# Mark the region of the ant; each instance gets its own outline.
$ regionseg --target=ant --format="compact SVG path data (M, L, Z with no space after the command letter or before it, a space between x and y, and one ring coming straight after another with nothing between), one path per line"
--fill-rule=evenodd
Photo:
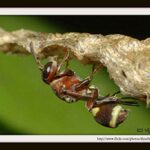
M68 50L67 52L63 59L59 64L55 57L51 58L51 59L44 67L41 63L38 56L35 53L33 48L33 44L32 42L30 43L31 53L32 53L39 68L42 72L42 78L45 83L51 86L51 87L57 96L62 100L69 103L76 102L79 100L83 100L85 101L89 99L93 99L92 100L96 99L95 94L97 97L98 93L98 89L92 86L89 86L90 83L93 77L94 73L98 72L96 71L101 67L97 67L93 66L92 72L90 76L83 80L79 77L70 69L68 69L68 64L69 54ZM60 70L62 66L66 61L66 67L64 71L60 71Z
M56 58L56 57L51 58L49 62L45 65L43 66L40 61L39 57L36 55L33 47L33 43L31 41L30 46L30 50L33 55L38 66L42 73L42 78L45 83L51 86L51 87L57 96L62 100L68 103L76 102L80 100L81 100L85 101L85 105L89 112L91 112L97 122L104 126L111 127L113 128L116 127L126 119L128 112L128 111L122 108L118 103L125 104L125 102L120 99L115 98L114 95L110 96L107 96L103 97L98 95L98 90L99 89L94 86L90 86L90 82L92 81L93 77L93 75L103 66L99 65L100 66L93 65L92 72L88 77L83 80L75 74L75 72L68 68L69 51L67 50L66 54L60 63L59 64ZM66 61L66 67L64 71L60 71L60 70L62 66ZM128 105L132 105L132 103L127 102L126 104Z

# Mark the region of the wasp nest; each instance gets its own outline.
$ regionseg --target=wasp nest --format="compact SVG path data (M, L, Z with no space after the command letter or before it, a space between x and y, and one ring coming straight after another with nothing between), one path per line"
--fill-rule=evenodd
M127 36L118 34L108 35L104 36L100 34L76 33L67 33L63 34L55 33L57 34L47 33L39 33L32 31L23 29L11 32L7 32L0 28L0 50L4 52L30 54L30 44L32 40L35 52L38 56L42 58L54 55L58 55L60 57L64 56L64 52L67 48L70 52L70 59L74 58L82 63L87 64L103 64L107 69L111 77L119 87L122 93L122 94L138 98L142 100L146 101L147 105L150 105L150 38L141 41L137 39Z

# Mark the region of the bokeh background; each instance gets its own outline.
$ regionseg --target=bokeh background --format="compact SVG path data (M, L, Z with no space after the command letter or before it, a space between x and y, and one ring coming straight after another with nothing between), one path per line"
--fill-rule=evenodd
M59 135L57 134L70 135L93 134L97 135L112 134L118 134L122 135L127 134L149 134L146 129L150 131L150 109L147 109L144 104L140 102L140 107L131 107L123 106L126 108L130 109L130 114L126 121L117 128L116 129L112 129L104 127L95 122L95 121L91 115L84 107L84 103L82 102L68 104L58 99L49 86L43 83L40 72L38 69L32 56L23 56L4 54L0 52L0 134L23 134L51 134ZM0 16L0 26L6 30L11 31L23 28L41 32L51 32L53 33L58 32L62 33L67 32L84 32L100 34L99 33L106 35L116 33L128 35L140 39L148 38L150 35L149 29L150 25L150 16ZM106 68L104 68L96 74L92 83L99 87L101 95L112 94L118 90L118 88L110 78ZM91 71L91 66L85 66L74 60L70 62L72 68L80 77L85 78ZM144 132L137 132L138 129L142 129Z

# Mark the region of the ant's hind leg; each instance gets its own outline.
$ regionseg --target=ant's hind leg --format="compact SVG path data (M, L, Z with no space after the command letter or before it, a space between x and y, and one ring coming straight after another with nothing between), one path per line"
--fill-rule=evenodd
M119 102L118 103L125 105L132 106L139 106L139 104L135 101L126 101L123 99L135 99L137 98L129 97L119 97L121 98L117 98L115 99ZM117 94L121 93L121 91L118 91L116 92L111 96L116 97Z
M111 96L115 96L120 93L122 92L120 90L118 91L111 95Z

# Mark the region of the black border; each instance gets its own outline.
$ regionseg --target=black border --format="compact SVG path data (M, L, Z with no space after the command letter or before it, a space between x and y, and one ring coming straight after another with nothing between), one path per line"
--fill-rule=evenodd
M65 0L44 0L40 1L30 0L3 0L1 1L0 2L0 7L150 7L150 1L146 0L139 1L137 0L129 0L131 1L123 0L95 0L89 1L83 0L85 1ZM40 148L44 149L45 147L48 148L60 148L62 149L67 147L76 149L78 148L83 149L88 148L93 150L97 149L110 148L110 149L115 148L113 149L120 148L118 149L127 148L132 148L136 146L139 148L147 148L145 147L150 145L146 144L127 144L129 145L125 144L101 144L97 143L97 144L73 144L57 144L59 143L52 144L48 144L42 143L44 144L39 143L33 144L34 143L27 144L23 143L12 144L8 143L2 144L3 143L0 144L1 148L11 148L11 149L15 147L16 148Z
M150 7L150 1L146 0L138 1L140 0L79 0L81 1L77 0L41 0L43 1L37 0L38 1L32 0L1 0L0 3L0 7Z
M131 143L133 144L129 143L108 143L110 144L102 143L2 143L4 144L0 144L0 145L2 149L5 148L5 149L8 148L12 149L15 148L15 149L18 148L19 150L23 148L29 148L36 149L34 148L45 149L45 148L52 149L66 149L66 148L78 150L76 149L88 149L92 150L101 149L101 150L105 149L109 149L113 150L112 149L116 150L117 148L121 150L124 149L129 149L127 148L134 149L132 148L136 149L137 148L141 149L145 149L150 145L146 143L135 143L137 144Z

